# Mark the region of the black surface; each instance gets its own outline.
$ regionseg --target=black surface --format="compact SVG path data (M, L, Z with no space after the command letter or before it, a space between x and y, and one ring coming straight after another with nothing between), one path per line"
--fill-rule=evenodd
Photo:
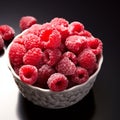
M91 0L87 1L82 0L76 1L77 0L69 1L48 1L44 0L44 1L39 0L29 1L15 1L0 1L0 24L7 24L11 26L15 29L16 35L20 33L19 20L22 16L27 15L31 15L37 18L39 23L43 23L49 21L53 18L57 16L58 17L63 17L71 22L76 20L82 22L85 26L85 28L89 30L95 36L99 38L103 41L104 53L103 51L104 59L103 64L101 70L93 87L89 94L80 102L68 108L57 110L51 110L43 108L36 106L29 102L20 94L18 89L8 68L6 63L5 52L6 54L7 42L3 51L0 52L0 120L35 120L36 118L41 119L45 118L54 119L52 120L59 118L63 119L64 117L67 118L83 120L120 120L120 92L119 94L120 89L119 85L120 85L119 75L120 71L119 69L120 65L120 53L119 55L120 49L120 29L119 8L119 4L115 2L110 1L106 3L101 1L95 1L97 2Z

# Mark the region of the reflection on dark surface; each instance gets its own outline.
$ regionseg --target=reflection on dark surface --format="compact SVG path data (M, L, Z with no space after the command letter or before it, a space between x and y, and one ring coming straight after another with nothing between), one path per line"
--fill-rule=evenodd
M19 93L18 101L17 112L18 116L20 119L21 120L34 120L42 118L47 119L49 116L49 119L53 119L51 120L58 119L56 118L62 119L67 117L68 118L73 118L74 120L76 119L87 120L91 120L93 115L94 115L95 109L95 104L93 90L91 90L86 97L85 97L79 102L72 106L66 108L58 109L48 109L40 107L41 106L34 105L26 99ZM56 117L57 115L57 118Z

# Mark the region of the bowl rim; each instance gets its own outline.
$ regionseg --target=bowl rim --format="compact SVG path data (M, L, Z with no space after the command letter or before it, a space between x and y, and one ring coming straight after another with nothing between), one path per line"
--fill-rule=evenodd
M79 84L71 87L62 91L59 91L59 93L66 92L73 90L73 89L85 86L92 78L96 77L100 70L102 66L103 60L103 54L101 54L99 59L98 62L98 67L96 71L91 75L85 83ZM11 65L9 57L9 50L11 46L12 45L15 38L20 36L21 35L28 30L24 30L22 33L18 34L8 46L6 50L6 53L7 65L9 69L12 73L13 76L19 80L20 80L20 78L15 72ZM40 91L49 92L55 92L50 90L51 89L46 89L31 85L27 84L24 83L24 84L32 88L33 89L42 90ZM23 83L22 81L21 82Z

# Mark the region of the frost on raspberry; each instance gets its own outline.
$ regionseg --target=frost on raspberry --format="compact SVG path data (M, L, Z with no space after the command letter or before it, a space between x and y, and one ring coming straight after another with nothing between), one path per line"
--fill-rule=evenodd
M42 24L41 26L41 24L36 24L38 23L34 24L30 27L28 27L30 28L26 30L28 31L24 31L23 35L32 34L33 34L39 37L41 29Z
M13 43L10 47L9 52L9 58L12 65L17 66L24 64L23 63L23 56L24 56L26 52L26 48L22 45L17 43Z
M49 77L47 82L49 89L53 91L58 92L65 90L68 86L68 81L67 77L63 74L59 73L55 73L53 74Z
M65 57L61 59L56 66L56 68L58 72L63 74L66 75L70 75L74 74L76 69L76 65L67 57Z
M51 66L54 66L56 63L57 65L57 63L60 59L62 54L60 50L58 49L46 49L44 52L44 54L43 61L47 64Z
M65 44L69 51L70 51L76 54L80 53L81 51L87 47L87 41L85 37L76 35L72 35L72 36L67 37L65 43Z
M46 64L45 64L41 66L38 71L38 79L35 85L37 85L39 87L44 88L48 88L47 83L47 81L51 74L52 75L54 72L55 74L55 69L52 67Z
M9 40L13 39L15 34L15 30L10 26L6 24L2 25L0 25L0 35L2 36L3 40Z
M50 29L45 29L41 31L40 38L42 48L47 49L52 48L55 49L53 48L58 48L60 46L61 42L61 37L60 33L56 30Z
M43 53L41 49L39 48L33 48L29 50L28 50L23 57L23 62L24 64L28 64L32 65L37 66L39 65L42 59L43 55Z
M81 84L87 81L89 77L88 71L84 68L80 67L77 67L77 68L74 75L71 76L71 80L76 83L79 84Z
M33 34L27 34L23 36L24 42L24 44L27 50L31 49L35 47L36 47L40 48L41 46L40 38L37 36Z
M25 16L21 17L21 18L19 22L19 26L22 31L32 26L32 25L37 23L37 19L35 17L31 16Z
M19 36L14 38L13 41L14 43L18 43L24 45L24 38L23 40L22 35Z
M53 18L50 22L60 33L61 35L61 39L64 40L68 37L69 33L68 29L69 23L66 19L62 18L57 17Z
M19 70L19 76L22 82L32 85L33 84L37 81L38 75L38 71L36 67L32 65L23 65Z
M92 38L88 38L87 45L88 43L88 47L90 47L95 55L99 55L102 54L103 46L103 44L101 40L97 38L91 37Z
M80 66L88 70L89 75L93 73L97 68L97 62L96 55L90 50L92 49L84 49L84 51L79 54L78 57L78 62Z
M67 51L68 52L64 52L62 56L63 57L68 57L76 66L77 62L77 57L76 56L73 52Z
M84 26L81 22L75 21L71 23L70 23L68 28L70 35L79 35L80 32L84 30Z

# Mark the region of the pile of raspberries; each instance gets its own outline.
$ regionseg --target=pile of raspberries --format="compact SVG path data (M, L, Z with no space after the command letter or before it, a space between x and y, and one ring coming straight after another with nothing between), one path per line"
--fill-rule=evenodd
M84 25L80 22L78 21L74 21L70 23L66 19L58 17L56 17L52 19L48 22L42 24L38 24L36 18L31 16L25 16L20 19L19 25L22 32L19 35L14 38L10 46L9 52L9 56L10 62L14 70L19 77L22 82L38 87L45 89L49 89L52 91L58 92L72 87L79 84L84 84L89 78L98 68L98 66L99 60L103 52L103 45L102 41L98 38L94 37L89 31L85 29Z

